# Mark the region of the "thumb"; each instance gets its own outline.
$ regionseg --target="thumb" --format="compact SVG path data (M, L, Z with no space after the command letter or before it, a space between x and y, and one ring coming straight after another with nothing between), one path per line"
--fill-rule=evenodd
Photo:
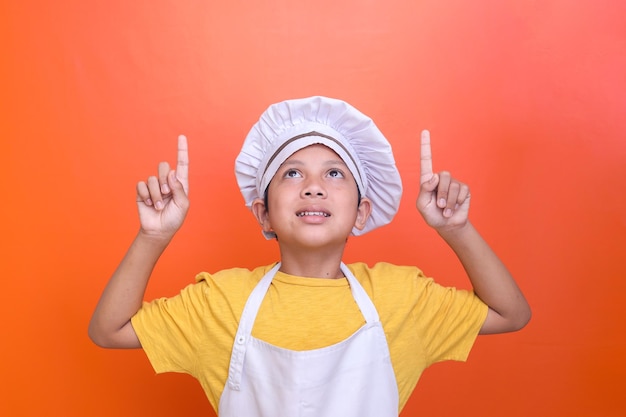
M188 198L183 185L176 175L176 170L171 170L168 174L167 180L172 193L172 197L176 205L186 209L188 205Z
M419 192L416 203L419 210L426 207L434 200L433 193L437 187L439 183L439 174L432 174L431 178L425 182L421 183Z
M437 174L432 174L431 178L421 184L420 189L420 194L424 192L429 193L433 192L437 187L439 183L439 175Z

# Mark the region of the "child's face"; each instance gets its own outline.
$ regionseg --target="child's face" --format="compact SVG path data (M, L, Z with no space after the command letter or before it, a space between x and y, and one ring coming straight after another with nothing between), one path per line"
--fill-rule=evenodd
M370 212L370 201L363 197L359 205L357 187L354 177L341 158L329 148L323 145L311 145L292 154L280 167L271 181L268 190L267 208L253 210L265 231L275 231L281 245L292 243L309 247L326 245L334 243L344 244L353 227L362 229Z

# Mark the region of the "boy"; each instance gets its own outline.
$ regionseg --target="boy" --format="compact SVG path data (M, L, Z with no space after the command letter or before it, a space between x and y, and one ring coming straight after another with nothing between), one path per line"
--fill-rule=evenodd
M248 135L236 162L236 175L241 192L267 239L276 238L280 251L280 262L250 270L236 268L212 274L202 273L176 297L141 304L153 266L183 222L188 208L188 158L186 138L179 137L177 170L161 162L157 174L136 186L141 229L104 291L90 323L90 336L97 345L112 348L143 348L157 372L187 372L198 379L219 416L397 416L408 399L424 368L440 360L465 360L477 334L498 333L519 330L530 320L530 308L509 272L468 220L470 197L468 186L451 177L448 172L433 173L429 133L422 132L420 190L416 206L428 225L434 228L454 251L462 263L474 288L473 292L440 287L415 268L380 263L370 268L361 262L346 266L341 262L348 236L361 234L390 222L399 207L402 185L389 144L372 120L344 102L320 96L278 103L269 107Z

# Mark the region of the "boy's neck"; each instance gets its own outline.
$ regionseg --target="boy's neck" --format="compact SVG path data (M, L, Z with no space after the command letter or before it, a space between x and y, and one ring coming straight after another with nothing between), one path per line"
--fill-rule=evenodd
M316 251L312 250L300 251L286 251L281 247L281 264L280 271L286 274L303 277L333 279L345 277L340 268L343 253L343 249L330 251Z

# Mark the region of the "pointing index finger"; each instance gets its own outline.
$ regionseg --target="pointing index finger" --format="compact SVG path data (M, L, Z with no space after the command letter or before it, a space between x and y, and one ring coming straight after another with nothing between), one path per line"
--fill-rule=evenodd
M188 170L189 162L188 151L187 138L183 135L179 135L178 140L177 164L176 169L176 175L177 179L181 182L186 193L188 193Z
M432 161L431 147L430 142L430 134L428 130L423 130L421 133L420 160L420 185L430 180L433 174Z

